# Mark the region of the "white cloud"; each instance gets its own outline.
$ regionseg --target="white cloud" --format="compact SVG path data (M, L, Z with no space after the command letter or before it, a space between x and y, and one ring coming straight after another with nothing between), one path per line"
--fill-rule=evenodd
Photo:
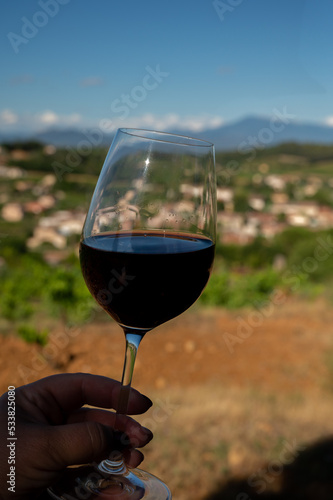
M13 125L17 123L18 121L18 117L14 112L9 109L4 109L6 110L1 111L0 116L0 124L7 125Z
M125 119L115 118L110 118L114 128L124 127L143 128L147 128L155 130L167 131L172 130L188 130L194 132L201 132L202 130L216 128L222 125L224 121L221 117L209 115L203 115L181 116L174 113L170 113L165 115L159 116L150 113L141 116L133 117L129 117Z
M44 125L49 126L54 125L65 126L79 124L81 120L81 116L77 113L73 113L68 115L59 115L54 112L55 111L47 110L39 114L35 115L35 120L36 125Z
M64 122L65 124L70 125L78 124L81 122L82 118L80 114L78 113L71 113L73 114L62 116L60 117L60 121Z
M74 127L81 129L91 129L99 127L104 131L114 132L118 128L122 127L135 128L141 128L164 131L188 131L197 134L204 130L220 127L224 122L222 118L218 116L208 115L188 115L184 116L174 113L170 113L163 115L157 115L150 113L138 116L133 116L123 119L119 116L110 115L98 120L86 119L77 113L73 113L65 115L59 114L49 108L39 113L16 114L11 109L5 109L0 112L0 129L6 129L17 130L41 131L50 127L55 126L59 128ZM101 123L108 124L105 126Z
M325 124L331 127L333 127L333 116L328 116L325 120Z
M46 110L42 112L33 114L29 113L20 115L15 113L9 109L0 110L0 129L3 131L29 131L29 133L43 130L49 127L55 126L60 127L75 127L80 128L84 126L82 118L80 114L76 113L65 115L58 114L51 110Z
M51 111L48 110L42 113L43 114L38 115L37 119L39 120L41 124L45 124L47 125L54 124L58 122L58 115L55 113Z

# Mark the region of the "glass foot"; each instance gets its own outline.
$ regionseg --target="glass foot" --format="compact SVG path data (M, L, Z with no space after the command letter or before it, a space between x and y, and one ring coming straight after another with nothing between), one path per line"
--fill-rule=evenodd
M139 469L126 469L124 473L120 474L112 474L104 472L97 464L95 467L90 466L68 469L62 479L48 490L50 497L57 500L93 500L97 499L114 500L137 500L141 499L152 500L171 500L171 494L169 488L160 480L155 476Z

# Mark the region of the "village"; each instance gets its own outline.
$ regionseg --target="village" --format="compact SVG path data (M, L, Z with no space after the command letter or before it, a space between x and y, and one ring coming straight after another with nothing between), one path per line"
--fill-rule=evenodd
M323 179L320 175L282 174L270 173L269 163L261 163L247 184L247 210L238 210L235 201L237 186L219 185L216 192L218 209L217 216L218 237L221 243L243 245L248 244L258 237L270 239L289 227L300 227L316 230L333 228L333 207L310 199L324 186L333 191L333 178ZM58 208L65 196L70 197L70 193L65 193L58 184L56 175L52 172L40 172L38 181L32 179L24 168L5 164L6 157L1 155L0 174L2 186L7 182L12 185L12 194L1 189L0 196L0 219L10 224L24 224L26 217L34 216L34 227L25 244L29 250L37 250L45 244L59 252L45 252L45 258L56 262L67 248L69 239L73 234L78 241L85 218L87 203L67 209ZM158 208L158 217L148 217L147 228L160 227L163 217L173 229L177 229L177 217L171 218L170 214L187 218L193 210L195 199L201 196L204 186L183 184L180 188L185 200L176 204ZM135 185L133 190L127 192L119 205L123 213L123 229L127 229L132 219L138 216L135 209L135 205L131 205L135 190ZM259 185L269 190L269 196L255 193ZM291 185L295 186L296 199L289 196L287 187ZM55 151L49 146L45 146L46 154L51 154ZM106 214L107 210L103 209L100 220L111 215ZM14 151L13 158L20 158L20 151ZM109 212L115 212L114 207L110 207ZM22 195L25 201L21 201Z

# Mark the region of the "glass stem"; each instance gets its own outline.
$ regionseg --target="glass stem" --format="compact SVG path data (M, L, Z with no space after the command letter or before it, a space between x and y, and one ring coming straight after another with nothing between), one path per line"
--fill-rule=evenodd
M117 409L117 415L122 415L127 413L128 404L132 379L136 357L139 345L146 331L140 331L140 333L136 333L136 331L124 329L126 345L124 365ZM127 468L123 460L122 454L119 452L115 452L111 454L112 458L104 460L98 466L99 471L107 474L120 475L126 472Z
M131 331L124 330L125 334L126 343L126 347L124 365L121 383L121 388L118 401L117 412L119 414L126 414L127 412L128 403L130 391L137 351L140 343L142 339L145 332L135 333Z

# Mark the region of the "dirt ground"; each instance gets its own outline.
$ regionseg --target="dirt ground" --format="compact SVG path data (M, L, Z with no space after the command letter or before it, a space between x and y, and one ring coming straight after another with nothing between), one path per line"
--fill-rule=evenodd
M306 459L311 472L295 472L295 479L290 480L289 466L279 461L288 448L298 459L299 449L312 450L312 444L333 434L333 305L321 300L310 303L287 299L282 305L268 306L259 312L250 311L232 312L195 308L146 335L140 346L132 385L153 399L154 406L141 422L153 430L155 437L145 450L144 468L166 480L172 491L174 500L283 499L287 498L317 500L333 498L333 488L320 497L316 477L311 484L316 493L305 496L304 481L297 485L298 477L311 478L312 471L323 471L333 456L333 441L325 441L329 451L320 452L314 463ZM4 393L9 385L18 386L54 373L82 371L105 375L117 379L121 376L124 352L124 337L118 325L106 318L84 325L74 325L71 329L55 324L46 347L28 344L13 334L1 337L1 355L0 390ZM272 464L279 464L279 475L271 468L271 475L258 476L259 470L267 471ZM274 496L287 476L289 482L285 494ZM265 484L265 491L262 495L254 485ZM332 464L327 475L330 486L333 472Z
M333 369L333 308L323 301L312 303L286 301L283 306L268 307L256 312L250 311L229 312L222 310L193 309L151 332L142 340L137 357L133 385L141 390L148 391L152 389L181 388L212 383L226 386L253 387L260 389L287 392L319 391L330 382ZM33 344L28 344L13 334L1 338L1 361L0 388L3 393L9 385L21 385L53 373L82 371L105 375L117 379L121 376L124 351L124 336L120 327L106 317L104 321L68 328L58 325L51 332L48 344L43 347Z

